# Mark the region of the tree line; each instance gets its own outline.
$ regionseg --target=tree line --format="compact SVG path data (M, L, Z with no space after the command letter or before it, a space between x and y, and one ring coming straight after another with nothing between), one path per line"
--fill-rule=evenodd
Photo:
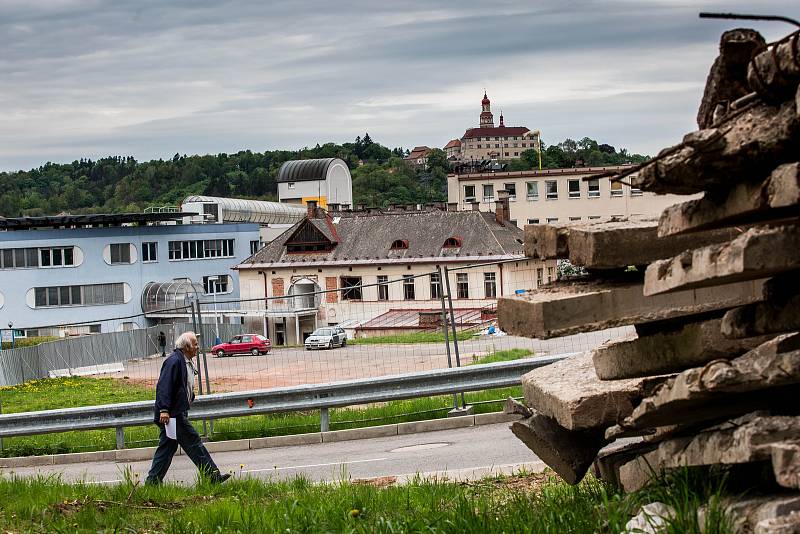
M295 151L278 150L261 152L241 151L234 154L198 155L189 156L177 154L171 159L140 162L129 156L112 156L96 160L82 159L65 164L49 163L28 171L0 172L0 215L8 217L95 213L142 212L147 206L177 206L186 196L197 194L223 197L277 200L277 171L286 160L338 157L347 162L352 174L354 203L380 206L441 201L446 199L446 177L450 167L443 150L435 149L429 154L426 168L408 166L402 159L409 152L401 148L391 149L373 141L367 133L347 144L328 143ZM542 149L542 168L571 167L581 163L588 165L612 165L645 161L645 157L585 138L580 141L568 140ZM528 149L519 160L508 161L507 170L525 170L539 168L538 152Z

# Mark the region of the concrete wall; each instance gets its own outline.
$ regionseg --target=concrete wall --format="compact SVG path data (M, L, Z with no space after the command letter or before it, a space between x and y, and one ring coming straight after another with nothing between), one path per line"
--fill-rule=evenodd
M29 329L90 320L99 323L107 319L142 313L141 297L144 286L150 281L167 281L177 278L187 278L201 283L203 276L228 275L232 277L231 290L225 298L239 298L238 273L230 269L250 255L250 241L259 239L257 224L211 224L206 225L171 225L76 229L31 230L0 233L0 249L69 246L80 248L81 264L71 267L11 269L0 270L0 290L4 303L0 310L0 325L6 326L12 320L16 329ZM93 306L77 306L50 308L34 308L25 300L35 287L87 285L105 283L126 283L126 302L122 304ZM234 239L234 257L230 258L172 261L168 260L168 242L172 240L196 240L201 239ZM131 243L131 264L109 265L105 258L110 243ZM142 246L144 242L157 242L157 262L142 262ZM101 332L122 328L122 322L134 322L138 326L146 326L142 317L102 324Z

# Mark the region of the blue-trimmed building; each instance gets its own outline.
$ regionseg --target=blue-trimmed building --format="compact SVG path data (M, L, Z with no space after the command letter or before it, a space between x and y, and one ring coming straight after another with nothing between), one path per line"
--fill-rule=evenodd
M189 292L199 296L215 293L225 300L239 299L238 272L232 268L250 256L259 247L259 226L255 224L180 224L187 214L169 213L40 217L9 219L0 218L0 328L7 328L10 321L18 333L26 335L62 335L65 330L62 326L77 323L88 323L67 329L70 334L103 332L149 326L163 322L186 321L190 316L188 311L163 311Z

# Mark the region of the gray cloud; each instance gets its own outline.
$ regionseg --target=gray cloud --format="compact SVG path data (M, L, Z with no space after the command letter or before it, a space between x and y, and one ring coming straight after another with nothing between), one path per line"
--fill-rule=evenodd
M0 170L34 167L46 162L123 153L144 160L175 154L295 148L330 141L343 142L369 131L373 138L389 146L442 145L476 123L483 88L488 89L496 116L502 108L508 122L542 130L546 142L585 136L650 155L690 131L708 69L715 55L719 33L740 23L698 20L698 11L753 11L752 2L623 1L463 2L448 4L418 1L378 3L219 1L204 0L116 2L96 0L5 1L0 4ZM794 0L759 2L759 12L800 17L800 8ZM770 40L788 33L792 27L774 23L755 23Z

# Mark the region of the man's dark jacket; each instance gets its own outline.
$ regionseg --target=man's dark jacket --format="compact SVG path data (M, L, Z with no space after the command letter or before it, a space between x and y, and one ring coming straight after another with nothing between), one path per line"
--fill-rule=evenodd
M161 411L167 410L171 418L186 414L190 406L189 397L187 393L187 372L186 358L179 349L175 349L170 356L165 359L162 365L156 389L156 398L154 410L154 422L158 423ZM194 399L193 391L190 398Z

